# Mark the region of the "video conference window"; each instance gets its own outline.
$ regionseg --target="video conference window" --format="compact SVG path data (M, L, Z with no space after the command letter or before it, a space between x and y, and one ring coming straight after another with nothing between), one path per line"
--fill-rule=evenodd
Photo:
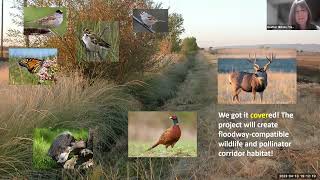
M267 30L320 30L320 0L267 0Z

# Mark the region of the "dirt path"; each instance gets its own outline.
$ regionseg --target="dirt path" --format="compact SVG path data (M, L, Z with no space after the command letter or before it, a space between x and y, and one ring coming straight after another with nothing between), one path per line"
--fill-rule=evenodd
M165 105L159 108L159 110L182 111L197 111L202 110L208 107L213 105L216 100L216 90L217 92L216 86L217 82L216 81L216 73L215 68L216 64L213 59L206 58L206 52L199 52L196 56L194 67L190 70L184 83L180 86L178 91L176 97L167 101Z

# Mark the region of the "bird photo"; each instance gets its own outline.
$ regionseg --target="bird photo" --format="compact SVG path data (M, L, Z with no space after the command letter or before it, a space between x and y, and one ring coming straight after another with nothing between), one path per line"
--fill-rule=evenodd
M57 169L61 168L68 169L88 169L94 164L93 159L93 135L92 130L84 129L76 129L54 128L35 128L33 134L33 165L35 169Z
M158 22L167 22L165 21L156 19L155 17L150 14L146 13L148 12L142 11L140 14L140 15L142 22L151 28L153 27L151 26Z
M79 40L77 45L78 49L77 55L80 61L89 62L117 62L119 59L119 45L120 41L119 36L119 26L118 22L104 22L98 21L100 22L82 22L77 25L76 32Z
M87 28L85 28L83 32L82 40L85 45L86 49L91 52L99 52L103 50L108 51L111 47L111 45L97 35L89 29Z
M151 33L160 32L168 32L168 10L166 9L134 9L133 12L133 26L134 32L153 32Z
M128 157L197 157L197 112L165 112L159 111L147 112L141 111L135 112L129 112L128 127Z
M181 135L181 130L178 123L178 119L176 115L174 115L169 117L173 122L173 126L164 131L157 142L151 147L148 150L148 151L156 147L160 144L165 145L166 149L167 148L170 146L173 148L176 142L180 139Z
M66 31L67 24L66 23L67 19L65 18L67 17L66 8L62 7L52 8L54 7L24 7L24 34L27 35L33 35L42 34L53 33L62 36Z

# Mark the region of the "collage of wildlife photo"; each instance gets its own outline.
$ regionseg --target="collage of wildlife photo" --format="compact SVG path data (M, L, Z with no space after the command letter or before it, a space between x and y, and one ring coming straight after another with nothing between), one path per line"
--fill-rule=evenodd
M0 180L63 180L123 180L229 180L320 179L320 0L120 0L1 0L0 53Z

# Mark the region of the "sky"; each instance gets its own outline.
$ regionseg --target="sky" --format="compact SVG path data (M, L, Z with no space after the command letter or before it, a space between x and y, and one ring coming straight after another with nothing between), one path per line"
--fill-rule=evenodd
M163 2L163 8L169 8L169 13L175 12L183 15L184 21L185 33L181 36L182 38L192 36L196 37L200 47L214 47L236 45L274 44L293 44L298 43L311 44L318 44L320 41L320 31L266 31L266 24L267 19L266 14L266 0L183 0L153 0L156 2ZM14 27L8 12L14 12L14 10L9 8L13 5L14 0L5 0L5 26L4 26L6 33L9 27Z
M183 15L184 19L184 26L186 30L182 37L193 36L197 38L197 41L200 47L211 47L234 45L274 44L296 44L294 43L317 44L320 42L320 31L266 31L267 16L266 12L267 6L266 0L195 0L156 0L156 2L163 2L163 8L169 8L169 13L175 12Z
M10 48L9 51L9 56L18 57L22 57L37 58L41 58L51 56L56 56L57 54L57 49L53 48Z

